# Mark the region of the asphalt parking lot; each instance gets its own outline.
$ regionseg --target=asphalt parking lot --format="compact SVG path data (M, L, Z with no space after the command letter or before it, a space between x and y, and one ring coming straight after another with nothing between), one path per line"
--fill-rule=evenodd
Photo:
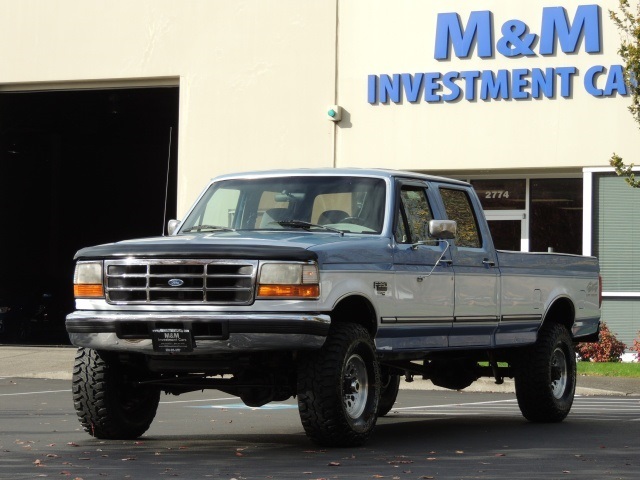
M577 396L570 416L561 424L531 424L521 417L514 394L508 393L462 392L426 390L402 390L391 414L381 419L370 441L363 448L323 449L311 443L305 436L298 417L295 401L279 402L260 408L248 408L233 397L210 391L192 393L177 397L163 395L157 417L148 432L137 440L109 441L95 439L82 430L73 410L69 382L65 380L22 378L0 379L1 424L0 441L0 478L23 479L45 477L82 479L121 478L143 479L169 477L177 478L258 479L357 479L384 478L392 480L439 478L489 478L493 479L576 478L635 479L640 469L640 398L635 396Z
M216 391L195 392L177 397L163 395L156 419L147 433L137 440L107 441L95 439L82 430L73 409L69 380L74 348L40 349L0 348L0 478L23 479L47 477L80 479L125 478L140 479L170 477L176 478L261 479L357 479L384 478L392 480L462 478L513 479L546 478L580 478L635 479L640 471L640 396L634 392L640 382L601 386L610 390L584 386L584 376L570 416L561 424L532 424L522 418L510 385L494 386L489 382L461 392L428 388L428 382L404 385L392 413L380 420L371 440L364 447L343 449L320 449L306 438L299 420L295 400L270 404L261 408L247 408L237 399Z

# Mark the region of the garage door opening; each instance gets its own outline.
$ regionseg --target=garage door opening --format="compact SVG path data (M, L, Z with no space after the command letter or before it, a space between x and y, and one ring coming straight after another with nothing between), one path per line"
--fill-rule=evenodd
M165 218L174 218L176 213L178 110L178 87L0 93L0 342L12 341L25 342L35 341L54 342L68 341L64 329L64 316L73 309L72 287L73 254L82 247L136 237L163 234Z

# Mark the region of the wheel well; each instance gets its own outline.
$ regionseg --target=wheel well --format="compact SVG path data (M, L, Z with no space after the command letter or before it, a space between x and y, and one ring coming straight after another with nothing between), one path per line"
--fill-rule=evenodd
M330 315L332 322L339 323L345 323L349 322L362 325L370 334L373 339L377 329L377 325L375 309L369 300L361 296L353 295L340 300Z
M560 324L566 327L570 333L575 319L575 308L571 300L567 298L559 298L552 303L547 312L544 319L543 324L552 323Z

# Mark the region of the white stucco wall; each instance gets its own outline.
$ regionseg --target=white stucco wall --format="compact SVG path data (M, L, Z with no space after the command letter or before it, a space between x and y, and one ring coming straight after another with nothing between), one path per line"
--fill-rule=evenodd
M258 0L135 0L96 1L92 0L0 0L0 89L31 88L73 88L96 85L158 84L158 78L180 85L180 108L178 212L184 212L208 179L217 174L246 169L303 166L331 166L333 162L333 125L324 118L326 106L335 102L335 57L336 3L328 0L280 0L273 2ZM44 85L26 85L45 81Z
M620 36L608 18L608 10L617 6L617 0L601 0L602 53L588 54L581 47L576 54L537 55L507 58L496 52L493 58L434 60L435 25L438 13L457 12L465 23L471 11L489 10L493 13L494 41L500 40L502 23L515 18L527 23L531 33L539 34L543 6L565 6L571 19L577 5L587 5L589 1L557 0L467 0L445 1L397 0L109 0L0 0L0 90L174 84L180 87L178 214L183 214L209 177L232 171L275 167L370 166L439 171L572 168L606 165L613 150L630 159L640 148L640 133L626 109L627 97L596 98L584 91L581 77L590 66L620 64L617 52ZM367 101L367 75L554 67L576 66L572 98L508 100L371 104ZM337 102L345 109L344 120L336 125L326 119L326 107Z
M338 100L349 112L350 124L339 129L337 152L339 164L378 166L398 165L410 169L522 169L557 168L606 165L613 151L630 158L640 149L640 133L627 110L628 97L597 98L586 92L583 83L587 70L594 65L621 64L617 52L620 36L609 17L609 10L617 8L618 0L590 1L542 0L525 1L501 0L465 0L430 2L399 0L392 2L353 0L340 2ZM371 105L367 100L367 75L476 70L527 69L577 66L571 98L513 100L460 100L454 103L403 102ZM534 55L506 58L494 48L502 36L501 27L507 20L518 19L529 25L529 33L541 34L542 7L564 6L571 22L578 6L596 3L601 6L602 53L585 53L584 38L575 54L565 54L558 48L555 55L543 56L538 54L540 42L533 44ZM494 58L479 58L476 50L468 59L460 59L452 54L449 60L436 60L434 54L437 13L457 12L465 26L471 12L487 10L493 13ZM602 76L597 83L603 88L606 78Z

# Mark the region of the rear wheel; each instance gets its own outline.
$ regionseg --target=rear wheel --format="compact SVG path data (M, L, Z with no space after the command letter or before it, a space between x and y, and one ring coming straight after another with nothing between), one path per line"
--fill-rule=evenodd
M155 416L159 401L160 391L156 389L141 388L134 386L131 380L136 377L134 368L129 367L125 371L118 362L92 349L79 348L76 356L72 382L72 388L74 405L81 424L90 435L103 439L133 439L142 435L149 427Z
M573 402L576 384L576 360L572 341L568 331L564 326L557 324L547 324L541 329L538 340L517 363L515 382L517 400L521 411L524 417L533 422L560 422L568 415Z
M381 388L380 399L378 407L378 418L387 415L395 403L399 392L400 380L400 375L390 373L386 366L381 369Z
M298 375L298 403L301 420L306 433L312 441L323 446L355 446L363 444L370 436L376 424L378 403L380 392L380 374L373 343L368 333L362 326L354 324L334 324L323 348L304 357L299 364Z

